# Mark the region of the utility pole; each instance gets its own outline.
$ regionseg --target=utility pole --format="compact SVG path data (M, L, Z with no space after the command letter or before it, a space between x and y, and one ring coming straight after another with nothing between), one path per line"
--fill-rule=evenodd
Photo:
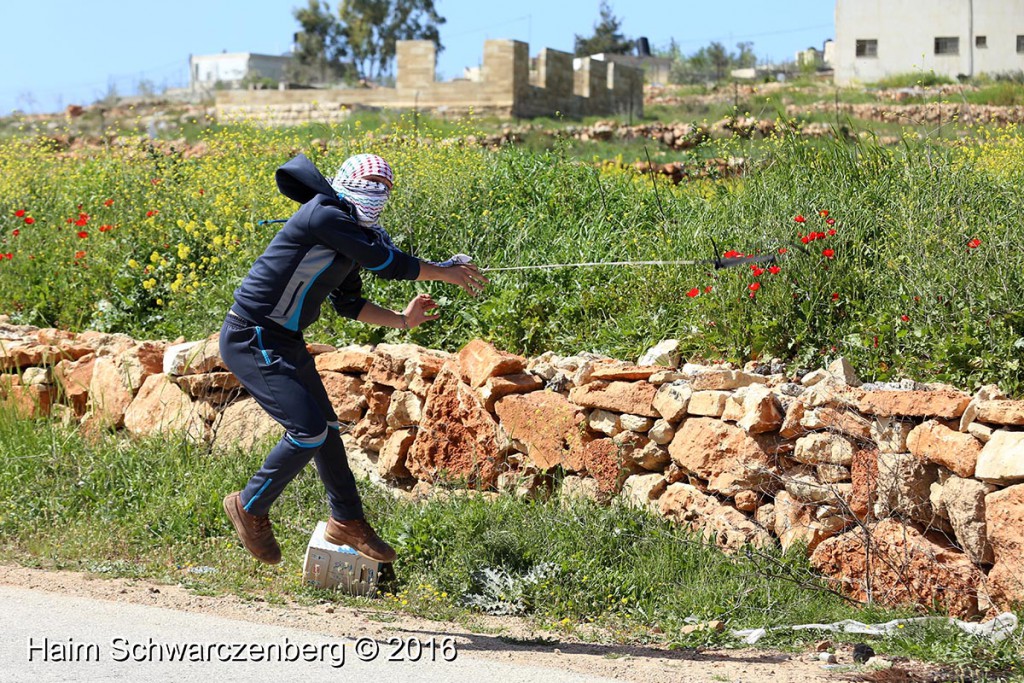
M968 65L967 76L970 78L974 76L974 59L975 43L973 14L974 0L968 0Z

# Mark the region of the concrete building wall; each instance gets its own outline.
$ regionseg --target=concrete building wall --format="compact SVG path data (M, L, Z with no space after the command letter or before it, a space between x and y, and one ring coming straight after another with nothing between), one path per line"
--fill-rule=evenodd
M269 55L253 54L249 54L248 73L257 73L264 78L269 78L279 82L285 80L285 69L287 65L291 60L291 57Z
M425 89L433 86L435 81L436 65L436 47L433 41L425 40L415 41L397 41L396 46L396 62L398 67L396 78L396 90L403 91Z
M823 49L823 61L826 66L831 67L834 65L835 57L835 42L833 39L829 39L824 42Z
M628 115L631 119L642 115L643 109L643 81L645 72L635 68L631 68L615 62L610 62L608 68L608 86L611 96L609 105L613 113L623 115Z
M671 69L673 62L670 58L647 56L626 55L606 53L599 53L591 57L599 60L637 68L643 72L647 82L654 84L665 84L669 82Z
M545 48L540 53L537 59L537 67L535 72L531 73L531 84L543 89L553 98L568 99L572 97L574 84L573 57L570 53Z
M572 117L626 113L639 117L643 111L643 71L631 67L583 58L580 68L574 70L573 57L567 53L544 49L536 59L532 70L528 44L511 40L490 40L485 43L479 80L435 81L436 51L431 41L399 41L396 50L396 87L323 90L261 91L221 91L216 94L217 115L221 120L258 119L275 123L342 120L353 107L380 107L398 109L441 110L455 115L470 111L516 117L550 116L558 113Z
M200 86L211 86L218 82L238 82L247 74L249 53L227 53L213 55L195 55L190 58L190 82L193 88Z
M1024 36L1024 0L837 0L835 14L836 33L834 62L836 83L841 85L874 82L894 74L930 70L954 79L959 75L973 76L982 73L1000 73L1024 70L1024 54L1017 50L1018 36ZM959 41L955 54L937 54L936 38L955 38ZM876 41L860 43L862 54L858 55L858 41ZM978 37L984 37L984 47L978 45Z
M280 81L284 79L284 67L290 61L289 57L248 53L222 53L210 55L194 55L190 57L190 85L193 90L199 87L211 87L218 82L229 84L238 84L247 76L256 71L263 77Z

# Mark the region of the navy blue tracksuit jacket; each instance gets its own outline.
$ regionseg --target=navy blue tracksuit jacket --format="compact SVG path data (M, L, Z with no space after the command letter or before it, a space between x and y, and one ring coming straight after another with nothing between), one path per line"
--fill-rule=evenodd
M363 517L362 508L340 437L338 421L301 333L319 317L322 303L329 298L337 313L355 320L365 304L360 273L362 268L386 279L415 280L419 274L421 261L380 240L376 234L357 225L353 207L337 195L327 180L307 157L300 154L280 167L274 176L281 192L302 205L283 226L234 292L234 303L221 331L220 350L225 363L259 404L286 429L284 435L243 490L240 499L248 512L262 516L298 472L312 459L326 488L333 516L341 520Z

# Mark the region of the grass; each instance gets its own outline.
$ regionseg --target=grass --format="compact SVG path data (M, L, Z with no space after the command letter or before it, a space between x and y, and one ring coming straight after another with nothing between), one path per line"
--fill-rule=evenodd
M1005 81L982 86L978 90L966 93L965 98L972 104L980 104L998 106L1024 106L1024 83L1017 83Z
M51 422L18 421L2 415L0 425L0 560L181 584L202 595L231 594L278 603L290 598L308 604L329 601L381 609L373 619L387 623L393 610L436 619L474 620L469 597L488 592L480 571L499 568L517 578L548 564L543 580L515 582L523 615L558 639L568 634L632 643L657 643L674 647L732 644L725 635L705 632L682 635L687 618L725 620L730 629L852 619L881 622L907 613L873 607L858 609L828 593L794 585L751 556L727 556L663 520L622 506L600 507L587 503L562 508L555 500L532 502L504 495L495 501L455 496L418 505L401 502L359 481L369 517L398 550L395 581L384 587L384 599L349 598L303 586L300 580L302 552L315 523L327 513L323 490L310 467L295 480L275 506L273 516L286 561L273 567L256 563L240 548L219 504L224 493L239 488L257 464L257 456L238 452L214 454L168 439L131 441L112 436L94 443ZM872 642L878 652L999 670L1020 665L1021 634L997 645L932 628L923 633ZM818 634L776 631L763 642L778 647L801 648L814 641ZM800 551L772 557L797 575L812 578Z
M327 151L309 143L314 132L235 127L208 134L206 155L188 158L170 146L135 140L81 155L59 154L44 139L0 143L0 308L25 324L126 332L140 337L199 338L217 330L237 284L274 233L258 220L288 216L295 207L273 187L273 170L297 151L306 151L327 173L352 151L376 150L391 159L400 180L382 220L402 248L434 260L469 252L485 267L587 261L713 258L714 248L748 253L786 249L776 273L689 267L586 268L496 274L486 295L476 301L442 285L387 283L367 277L365 294L387 306L399 308L418 291L431 291L442 307L443 319L406 335L351 323L326 312L306 337L335 344L406 340L453 351L477 336L519 353L596 351L628 359L663 338L679 338L686 357L737 361L775 356L808 368L844 354L867 380L905 377L952 382L967 389L994 381L1013 394L1023 391L1024 369L1010 350L1024 347L1024 318L1017 309L1024 270L1018 227L1024 218L1024 144L1017 128L977 130L978 139L963 142L906 135L900 148L880 148L870 137L854 143L796 138L710 141L691 156L746 157L752 165L744 178L669 186L625 170L605 168L580 160L583 148L562 140L546 151L512 148L491 152L456 143L444 146L411 131L385 139L356 122L316 130ZM800 244L812 231L822 239Z
M926 72L920 71L909 72L892 75L882 79L874 84L879 88L905 88L917 86L922 87L929 87L939 85L951 85L956 82L949 77L930 71Z

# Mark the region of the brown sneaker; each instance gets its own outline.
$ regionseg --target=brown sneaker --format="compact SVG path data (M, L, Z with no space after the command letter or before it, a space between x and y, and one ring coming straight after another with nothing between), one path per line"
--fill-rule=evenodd
M275 564L281 561L281 550L273 534L269 516L258 516L248 513L243 507L240 501L240 492L234 492L225 497L223 501L224 508L245 548L255 557L261 561L270 564Z
M337 545L348 545L361 554L378 562L389 563L393 562L397 556L394 549L379 537L365 519L356 519L340 521L330 517L324 536L326 540Z

